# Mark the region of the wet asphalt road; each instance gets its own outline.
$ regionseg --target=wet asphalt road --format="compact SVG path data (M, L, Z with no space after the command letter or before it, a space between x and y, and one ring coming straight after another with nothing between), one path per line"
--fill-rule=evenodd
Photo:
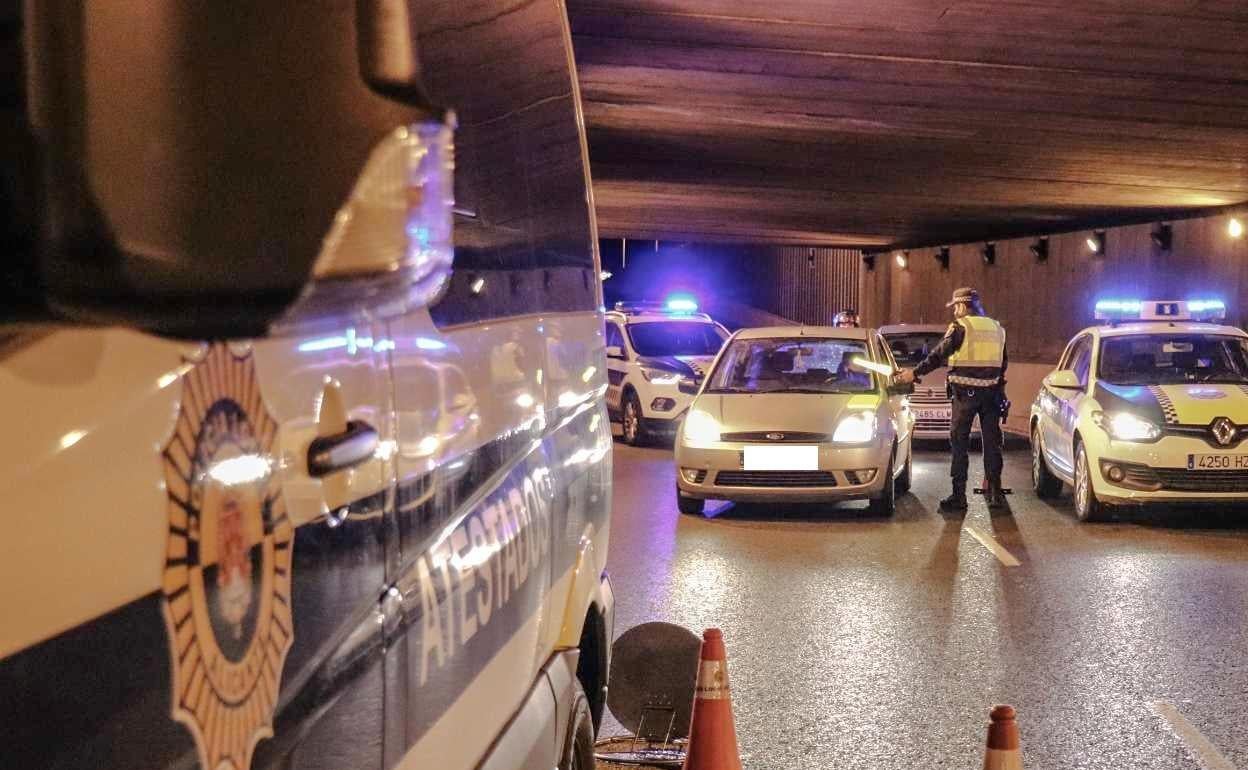
M1015 487L1010 513L990 516L980 497L964 517L943 518L935 504L948 490L947 454L938 448L916 453L914 489L891 519L869 518L859 502L835 507L737 507L712 502L705 517L680 516L675 507L671 448L632 448L616 443L615 491L609 565L617 598L616 633L651 619L724 630L743 763L748 770L803 768L980 768L987 713L994 702L1017 706L1027 768L1248 769L1248 512L1162 512L1106 524L1079 524L1074 518L1068 493L1051 505L1029 494L1029 453L1024 449L1007 454L1006 484ZM1020 565L1007 568L970 530L999 543ZM1173 727L1158 712L1180 715L1197 732ZM620 730L608 719L604 735Z

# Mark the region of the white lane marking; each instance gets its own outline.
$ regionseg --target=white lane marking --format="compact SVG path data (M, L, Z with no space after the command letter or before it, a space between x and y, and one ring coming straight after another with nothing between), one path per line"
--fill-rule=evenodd
M1015 567L1020 566L1020 562L991 535L972 525L967 525L963 529L968 533L997 558L1005 567Z
M1166 722L1171 731L1184 742L1195 760L1205 770L1236 770L1235 766L1193 725L1185 718L1173 704L1165 701L1156 701L1148 704L1153 711Z

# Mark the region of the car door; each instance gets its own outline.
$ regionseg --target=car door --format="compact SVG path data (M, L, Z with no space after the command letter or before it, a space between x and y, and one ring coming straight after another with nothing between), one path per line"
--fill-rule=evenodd
M326 328L320 318L314 332L302 333L296 328L287 335L255 343L255 369L260 395L252 394L253 404L266 404L275 424L285 502L291 535L284 557L275 549L274 584L280 586L285 572L286 594L275 590L273 630L280 632L292 622L284 670L274 662L283 682L292 685L274 728L277 739L260 743L253 766L305 769L382 766L383 675L379 601L386 584L387 531L391 523L388 495L393 477L391 458L395 435L388 367L381 329L347 320ZM232 354L219 357L233 368L238 365ZM227 371L214 376L233 382Z
M618 413L622 408L622 389L627 370L627 349L623 332L618 323L608 319L605 325L605 343L607 348L618 348L621 356L615 357L608 356L607 363L608 388L606 398L608 409L613 413Z
M6 612L12 622L0 638L0 690L23 706L0 730L8 767L379 768L382 715L376 608L384 580L386 470L376 450L390 435L385 365L373 355L369 329L340 324L328 330L230 342L176 342L123 330L58 330L39 338L5 361L0 381L14 398L5 420L35 441L73 428L36 466L16 467L29 476L15 487L3 478L10 514L34 515L0 549L1 572L16 601L39 603L39 613ZM319 440L335 457L309 465L309 450ZM38 495L55 483L56 495Z
M914 423L914 417L910 408L909 396L900 394L888 394L887 398L891 415L897 428L899 447L899 457L905 457L908 448ZM875 336L876 360L891 368L894 373L900 369L887 342L877 332ZM887 384L888 378L881 375L881 379Z
M1054 467L1069 475L1073 474L1074 462L1073 441L1079 407L1086 395L1090 375L1092 355L1092 336L1084 333L1073 342L1061 367L1074 371L1080 387L1076 389L1048 389L1053 401L1049 435L1046 439L1046 450Z

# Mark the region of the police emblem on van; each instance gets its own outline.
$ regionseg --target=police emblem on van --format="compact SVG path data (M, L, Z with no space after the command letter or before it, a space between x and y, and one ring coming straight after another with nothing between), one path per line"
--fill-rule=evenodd
M294 637L290 607L293 528L284 507L274 447L278 427L263 403L251 353L236 356L226 345L216 344L183 375L180 407L173 435L162 451L167 497L168 534L163 577L163 612L169 637L172 671L172 717L186 726L193 736L204 770L248 770L257 742L272 735L272 723L284 661Z

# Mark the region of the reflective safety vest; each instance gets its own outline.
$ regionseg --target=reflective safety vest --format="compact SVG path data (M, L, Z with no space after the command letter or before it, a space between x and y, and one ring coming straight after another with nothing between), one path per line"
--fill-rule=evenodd
M948 379L951 383L977 387L988 387L1000 383L999 371L995 378L985 377L983 370L1000 369L1003 363L1006 338L1004 329L993 319L980 316L966 316L955 320L963 327L965 332L962 344L946 361L951 369ZM975 378L970 370L980 370Z

